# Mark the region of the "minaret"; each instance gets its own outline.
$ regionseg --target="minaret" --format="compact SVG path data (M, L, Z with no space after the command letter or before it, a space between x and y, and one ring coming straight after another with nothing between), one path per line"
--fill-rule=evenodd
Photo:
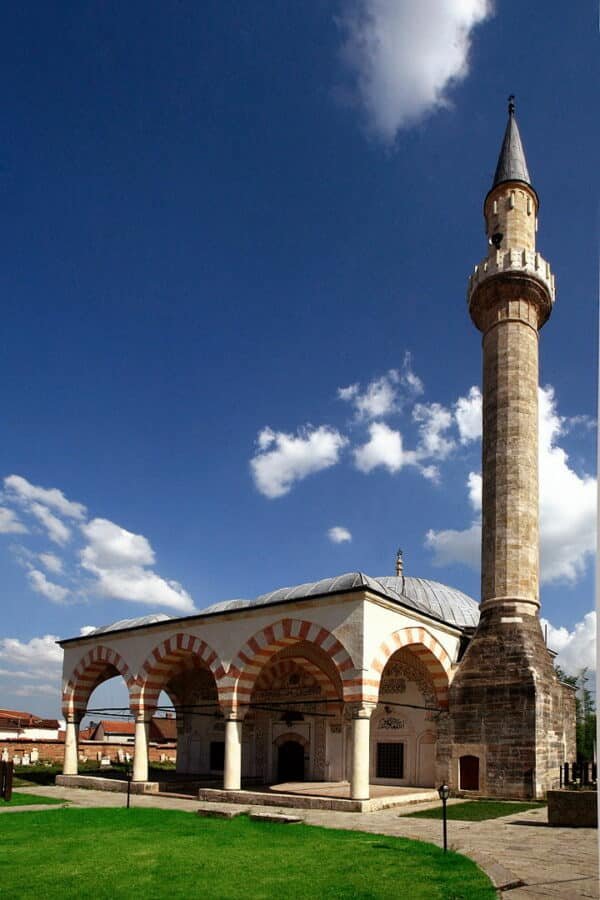
M556 776L565 753L565 716L570 703L556 677L541 631L539 617L538 384L538 333L551 314L555 296L554 278L547 263L535 249L539 198L531 183L511 96L509 100L508 121L492 186L484 201L484 215L489 245L487 256L475 269L468 284L469 314L482 335L483 379L481 614L479 625L460 664L450 690L451 772L447 773L455 789L475 789L487 796L540 797Z
M501 609L508 606L510 615L515 615L515 603L519 604L519 614L534 615L539 607L538 444L538 331L550 316L555 295L554 279L549 266L536 251L538 196L531 183L515 115L514 97L509 99L509 117L492 187L484 202L484 214L489 244L488 255L471 276L468 289L469 312L474 323L483 335L483 438L482 461L483 492L482 541L482 613L493 607Z

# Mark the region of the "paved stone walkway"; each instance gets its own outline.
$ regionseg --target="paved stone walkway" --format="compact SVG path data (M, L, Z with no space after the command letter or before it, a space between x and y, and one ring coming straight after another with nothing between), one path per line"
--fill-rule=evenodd
M528 811L485 822L448 822L448 839L450 848L468 856L477 862L490 876L507 900L530 900L537 897L548 897L575 900L600 897L598 862L598 833L596 829L573 829L548 826L546 812L543 808ZM328 827L357 830L423 840L440 845L442 840L440 821L404 817L395 808L369 813L352 813L321 810L294 810L281 808L282 813L299 815L306 823ZM124 794L50 786L46 787L18 788L19 792L62 798L79 807L111 807L124 805ZM205 803L191 799L179 799L161 795L134 795L131 802L135 807L154 807L194 812L200 809L244 810L241 806L222 803ZM274 812L274 807L252 806L252 811ZM5 811L23 811L32 807L7 807ZM62 808L54 806L37 807L38 811ZM410 810L428 808L432 804L422 804Z

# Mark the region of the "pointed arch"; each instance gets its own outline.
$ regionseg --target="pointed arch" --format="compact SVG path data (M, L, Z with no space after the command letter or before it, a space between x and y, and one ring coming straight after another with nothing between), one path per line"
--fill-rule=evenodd
M234 706L249 700L260 672L275 653L288 646L298 643L305 642L317 647L326 655L334 666L340 678L344 697L355 688L356 670L352 659L344 646L332 633L322 626L307 620L291 619L286 618L267 626L248 639L236 656L230 666L224 683L222 695L224 702Z
M78 662L65 682L62 697L62 709L65 717L85 713L90 695L96 687L104 681L118 674L122 676L129 690L134 681L133 676L126 662L117 651L103 645L98 645L87 652Z
M403 628L388 637L380 646L370 668L369 686L374 692L373 700L377 700L381 676L388 661L401 648L408 647L423 663L427 669L432 680L440 707L447 708L448 704L448 689L452 674L452 662L450 656L437 639L424 628L420 627Z
M214 676L217 690L224 675L224 668L217 653L201 638L192 634L179 632L167 638L152 650L140 668L130 691L130 699L132 710L137 713L143 708L151 710L156 706L160 694L172 675L183 668L194 669L209 669Z
M323 698L328 699L337 699L337 692L328 675L314 662L298 656L290 656L266 664L257 677L254 686L254 691L269 691L277 680L295 672L300 667L313 678Z

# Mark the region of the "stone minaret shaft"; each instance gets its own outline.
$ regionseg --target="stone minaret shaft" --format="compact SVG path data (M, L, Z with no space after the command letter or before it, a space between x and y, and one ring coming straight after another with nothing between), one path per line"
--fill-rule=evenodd
M538 501L538 331L550 315L554 298L554 283L549 266L535 250L535 237L537 228L538 196L531 185L511 99L508 123L493 184L485 200L484 213L489 244L488 256L476 269L469 282L468 298L471 318L483 334L482 561L482 610L509 605L513 611L535 614L539 607L538 574L539 570Z
M438 776L447 779L453 790L475 792L487 797L542 798L546 790L559 781L559 765L574 754L574 699L559 682L539 622L538 449L538 331L551 314L555 283L549 267L535 249L539 200L529 177L511 98L508 122L492 187L485 200L484 213L489 244L488 254L470 278L468 291L469 313L483 336L482 555L482 591L479 622L449 687L449 720L438 722Z

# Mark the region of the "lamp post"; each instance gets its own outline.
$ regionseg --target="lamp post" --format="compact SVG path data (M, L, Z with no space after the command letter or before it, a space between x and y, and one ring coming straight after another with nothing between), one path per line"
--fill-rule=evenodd
M127 782L127 809L131 808L130 807L131 788L132 776L132 766L131 762L128 762L125 770L126 774Z
M438 793L443 805L443 847L445 853L447 850L447 802L450 792L449 786L445 783L438 788Z

